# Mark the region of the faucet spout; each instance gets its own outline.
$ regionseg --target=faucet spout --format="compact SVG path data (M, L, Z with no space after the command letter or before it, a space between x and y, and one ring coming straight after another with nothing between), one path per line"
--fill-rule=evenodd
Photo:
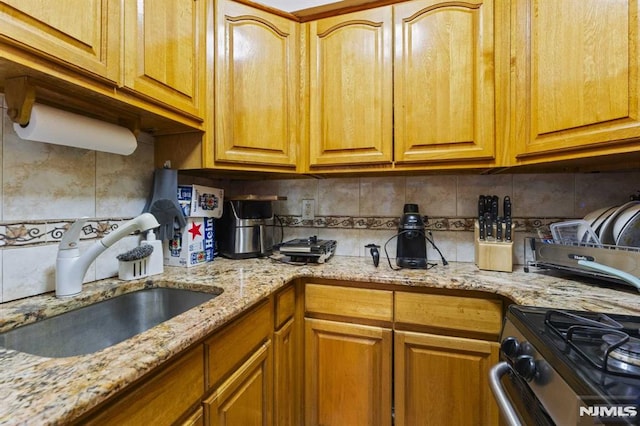
M81 292L83 279L89 267L101 253L121 239L135 231L145 231L158 227L159 223L151 213L145 213L125 223L99 241L90 246L82 255L78 249L80 233L87 219L83 218L78 220L67 230L60 243L56 263L56 297L71 297Z

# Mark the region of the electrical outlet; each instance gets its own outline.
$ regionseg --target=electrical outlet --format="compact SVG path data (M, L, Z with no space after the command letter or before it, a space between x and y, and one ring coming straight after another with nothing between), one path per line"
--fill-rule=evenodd
M302 220L305 221L314 220L315 216L315 200L311 199L305 199L307 200L302 200Z

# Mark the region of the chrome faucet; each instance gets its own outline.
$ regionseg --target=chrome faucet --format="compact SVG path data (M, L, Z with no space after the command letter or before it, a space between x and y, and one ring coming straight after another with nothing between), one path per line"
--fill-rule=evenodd
M71 297L81 292L83 279L89 267L101 253L124 237L136 231L143 232L158 227L159 223L151 213L145 213L128 221L107 235L101 240L96 242L85 252L81 255L78 247L80 233L88 218L81 218L75 221L65 233L59 245L56 263L56 297Z

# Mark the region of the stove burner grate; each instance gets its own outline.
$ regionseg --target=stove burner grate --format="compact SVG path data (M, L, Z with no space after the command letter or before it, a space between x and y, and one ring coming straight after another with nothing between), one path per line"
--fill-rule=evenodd
M640 340L630 338L628 341L620 345L615 346L615 348L608 353L610 357L623 363L638 367L640 367ZM608 346L617 344L619 340L617 335L606 334L602 336L604 342L602 349L606 352Z
M640 340L631 337L624 330L624 326L604 314L598 314L595 320L566 312L551 310L545 315L545 325L556 334L573 350L594 367L605 373L621 376L639 378L640 373ZM600 342L600 352L586 351L592 342Z

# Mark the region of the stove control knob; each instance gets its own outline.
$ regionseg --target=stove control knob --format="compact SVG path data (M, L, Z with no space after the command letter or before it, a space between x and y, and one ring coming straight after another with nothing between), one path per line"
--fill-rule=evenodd
M501 350L507 357L512 359L519 355L521 351L520 344L516 337L507 337L502 341L501 346Z
M520 377L527 381L533 380L536 376L537 372L537 368L536 363L532 356L528 355L521 355L516 358L515 362L513 367Z

